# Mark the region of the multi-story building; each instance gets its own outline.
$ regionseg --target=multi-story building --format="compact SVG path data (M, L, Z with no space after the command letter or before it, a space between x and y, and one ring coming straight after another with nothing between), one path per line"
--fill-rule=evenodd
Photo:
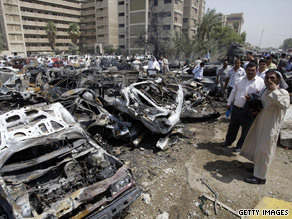
M67 51L70 41L71 43L68 33L69 23L80 23L81 11L81 7L80 2L76 0L75 1L55 0L57 1L43 0L1 0L0 6L2 16L1 29L5 36L4 37L10 53L16 53L19 55L24 55L33 53L46 52L51 51L48 40L45 28L48 21L53 21L58 28L56 40L56 48L58 48L62 51Z
M194 36L197 32L198 24L199 24L199 20L203 17L205 9L205 0L186 0L184 1L183 18L183 30L186 34L187 32L189 36L190 37Z
M177 32L181 33L182 31L186 31L189 35L191 37L196 34L197 26L199 19L203 16L205 8L205 0L129 0L125 1L130 3L128 5L129 16L126 18L128 25L126 25L126 48L130 54L141 53L142 48L140 48L137 42L139 35L144 35L147 40L147 35L153 26L154 25L150 23L153 21L153 16L156 16L154 22L159 25L162 30L162 38L172 36Z
M52 1L48 0L1 0L0 5L0 18L1 32L8 48L9 54L27 55L35 53L40 53L51 52L46 31L46 25L48 21L53 21L56 25L57 29L56 46L59 50L67 52L71 40L68 33L70 23L76 23L80 25L81 33L79 44L80 47L85 47L94 52L97 46L101 47L108 44L118 46L118 42L117 5L117 0L56 0Z
M62 52L67 52L71 41L68 32L70 23L76 23L80 25L81 34L78 43L80 49L86 49L92 52L102 52L102 48L106 45L112 45L116 48L126 51L130 54L141 53L141 49L137 42L138 35L144 34L146 38L153 15L158 14L158 20L161 25L165 37L184 30L188 32L190 36L196 34L197 23L204 12L205 0L53 0L0 0L0 27L3 38L8 48L9 54L28 55L36 53L43 53L52 52L48 39L46 31L46 25L48 21L53 21L57 27L56 47Z
M226 25L233 27L238 34L241 34L241 30L242 26L244 23L243 13L233 13L229 15L226 15L225 22L226 22L225 26Z

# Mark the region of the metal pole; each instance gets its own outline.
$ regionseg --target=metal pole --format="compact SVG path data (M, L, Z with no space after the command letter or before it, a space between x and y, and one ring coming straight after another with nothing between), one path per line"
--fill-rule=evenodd
M264 30L263 28L262 32L259 45L259 48L261 48L261 44Z

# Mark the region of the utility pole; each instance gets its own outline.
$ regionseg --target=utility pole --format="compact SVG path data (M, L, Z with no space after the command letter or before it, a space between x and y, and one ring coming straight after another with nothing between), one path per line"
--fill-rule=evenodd
M259 45L259 48L261 48L261 44L264 30L263 28L262 32Z

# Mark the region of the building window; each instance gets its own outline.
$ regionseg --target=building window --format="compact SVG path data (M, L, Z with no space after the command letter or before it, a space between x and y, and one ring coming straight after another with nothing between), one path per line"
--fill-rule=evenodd
M154 0L154 6L158 6L158 0Z
M165 30L170 30L171 26L169 25L164 25L163 28Z
M119 38L125 38L125 35L119 35Z
M104 34L101 34L97 36L100 38L104 37Z
M125 16L125 14L123 13L119 13L118 16Z
M119 24L119 27L125 27L125 24Z
M183 23L187 23L188 22L188 18L183 18Z
M171 0L164 0L164 4L172 3L171 2Z
M124 1L120 2L118 2L118 5L124 5Z
M164 17L170 17L171 16L171 12L160 12L159 15L159 17L163 18Z
M120 49L124 49L125 47L125 45L120 45L119 47Z

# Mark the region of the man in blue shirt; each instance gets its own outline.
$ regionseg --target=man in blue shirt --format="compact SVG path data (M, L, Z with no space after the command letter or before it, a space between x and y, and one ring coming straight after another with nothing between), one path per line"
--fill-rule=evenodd
M286 71L292 71L292 57L290 57L288 62L287 63L286 67Z
M198 82L201 82L203 78L203 72L204 62L201 62L200 65L195 67L192 72L194 75L194 80Z

